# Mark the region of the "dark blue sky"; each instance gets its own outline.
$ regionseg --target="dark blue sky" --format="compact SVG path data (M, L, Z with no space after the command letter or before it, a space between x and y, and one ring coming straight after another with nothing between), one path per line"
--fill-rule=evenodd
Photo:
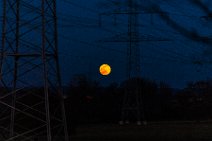
M179 28L172 25L163 19L158 13L150 14L140 14L139 19L139 31L141 37L147 37L151 36L157 38L167 38L171 40L167 42L140 42L141 66L141 76L158 81L164 81L168 83L173 87L183 88L189 81L203 80L212 78L211 68L212 51L210 48L210 43L203 43L192 39L187 36L190 32L195 33L201 36L207 36L211 37L212 33L212 20L204 18L208 14L200 5L192 3L192 0L138 0L140 7L140 12L147 12L146 10L153 5L157 5L162 10L167 13L170 19L174 21L176 25L184 28ZM68 84L74 74L84 73L91 79L100 81L102 84L106 83L117 82L126 79L126 58L127 44L123 43L109 43L97 42L112 37L118 34L123 34L127 32L127 15L117 15L117 25L114 27L113 15L107 15L103 16L101 22L103 26L99 26L99 14L111 11L117 8L113 4L113 0L79 0L75 1L69 0L58 0L58 16L59 42L62 79L64 84ZM107 63L111 65L112 69L112 73L107 77L101 76L98 72L98 66L103 63ZM211 0L200 0L203 4L211 10L212 4ZM125 9L126 5L126 0L120 0L119 8Z
M117 16L118 20L117 28L113 26L113 16L104 16L102 19L102 27L95 26L98 22L98 17L100 13L113 10L115 6L110 1L105 0L97 1L93 0L91 1L82 1L70 3L66 2L59 2L59 8L64 6L68 7L61 11L65 16L63 17L70 20L66 22L61 21L61 24L70 24L70 26L61 26L59 30L71 39L76 39L82 41L89 42L89 45L83 44L77 42L67 41L60 36L61 50L69 50L70 57L65 55L63 59L68 61L63 65L70 69L63 68L63 73L69 74L72 68L73 73L77 73L81 72L86 73L94 79L100 80L103 78L98 75L98 65L102 63L109 63L112 67L112 75L104 79L111 81L117 81L125 79L126 53L127 44L119 43L98 43L97 40L103 40L108 37L113 37L115 34L127 32L127 15ZM192 81L210 79L212 74L210 70L211 68L210 60L211 56L209 52L207 55L204 53L209 51L210 45L195 41L190 39L184 35L179 30L169 26L158 14L141 14L139 17L139 27L141 36L146 36L151 35L155 37L169 38L172 40L168 42L140 42L141 56L141 68L142 72L141 76L159 81L164 81L168 83L173 87L184 87L187 82ZM200 17L208 15L198 5L194 5L191 1L180 0L176 1L164 0L154 0L150 1L140 0L139 3L142 7L148 7L154 4L159 5L162 10L168 13L172 20L189 31L194 31L202 35L207 36L211 36L211 22ZM207 6L211 5L211 1L203 1ZM127 4L122 0L120 5ZM145 11L141 7L141 12ZM75 60L69 62L68 60Z

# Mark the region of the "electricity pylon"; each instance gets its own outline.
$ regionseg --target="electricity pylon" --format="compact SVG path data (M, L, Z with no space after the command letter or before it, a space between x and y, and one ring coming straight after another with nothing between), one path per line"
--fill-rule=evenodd
M141 12L140 13L139 5L137 0L126 0L124 3L125 8L121 7L123 8L118 7L114 11L105 13L101 13L100 18L104 15L122 15L127 15L128 19L127 29L128 29L127 33L115 35L115 36L104 39L100 41L103 42L108 42L127 43L127 52L126 77L129 81L133 79L136 83L133 87L129 86L130 84L127 85L125 90L121 111L121 119L120 124L128 123L129 122L129 118L133 115L136 120L137 120L137 124L140 125L142 120L145 125L146 123L144 114L144 110L142 101L142 93L141 95L142 90L141 85L140 87L139 82L141 75L140 49L139 44L140 42L153 41L169 41L169 39L154 37L150 35L148 36L141 36L139 32L139 15L145 13ZM117 1L113 0L115 1L109 1L115 4L113 5L120 6L121 6L121 1ZM117 17L115 16L115 22L116 24ZM102 25L101 23L100 21L100 25ZM152 13L152 11L149 12Z
M63 140L68 141L68 137L66 124L65 111L60 78L58 54L57 26L56 5L56 0L2 0L3 11L2 22L2 34L0 58L0 84L1 88L0 97L0 140L15 141L32 141L36 140L54 141Z

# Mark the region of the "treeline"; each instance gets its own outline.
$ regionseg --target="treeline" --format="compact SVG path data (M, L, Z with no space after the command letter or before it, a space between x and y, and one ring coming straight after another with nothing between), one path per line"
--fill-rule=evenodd
M139 88L142 101L141 108L146 120L149 121L174 120L204 120L212 118L212 83L209 81L201 81L193 83L189 83L184 89L180 90L172 89L168 84L164 83L157 84L156 82L147 79L139 78L134 78L130 80L126 80L119 85L115 83L111 84L108 86L104 87L100 85L96 82L90 81L85 77L81 77L75 84L71 84L69 88L66 92L67 97L66 104L66 110L69 114L68 113L68 118L81 124L86 123L113 122L117 122L120 120L122 103L125 90L130 90L132 91Z
M73 122L78 124L91 123L101 123L112 122L117 123L121 118L121 110L124 94L127 90L132 92L130 96L134 97L133 96L135 90L139 87L139 92L142 102L140 106L141 112L144 116L147 121L175 120L207 120L212 119L212 80L194 82L188 83L186 87L180 90L172 89L168 84L161 82L159 84L151 80L142 78L133 78L129 80L123 81L121 84L113 83L107 86L101 86L98 82L89 80L84 76L80 76L74 81L76 82L70 84L69 87L64 88L66 114L67 116L67 120L73 121ZM17 92L17 95L20 96L19 101L25 104L29 105L33 105L33 103L39 103L41 99L37 98L37 95L43 96L43 87L35 87L33 88L26 88L22 90ZM50 95L50 108L54 110L56 106L54 101L59 100ZM10 100L12 96L7 96L9 97L5 97L5 101ZM37 108L42 111L45 106L43 102L41 109ZM1 88L1 93L5 92L5 88ZM5 107L1 106L2 111ZM35 93L34 95L30 93Z

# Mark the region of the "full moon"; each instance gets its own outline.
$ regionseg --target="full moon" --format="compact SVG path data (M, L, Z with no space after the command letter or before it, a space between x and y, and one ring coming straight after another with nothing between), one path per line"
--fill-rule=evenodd
M99 68L100 74L105 75L109 75L111 71L111 67L107 64L102 64Z

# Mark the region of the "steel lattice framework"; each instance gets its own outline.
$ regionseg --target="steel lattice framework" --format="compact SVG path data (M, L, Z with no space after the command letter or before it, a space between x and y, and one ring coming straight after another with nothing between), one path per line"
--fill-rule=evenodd
M65 113L64 103L62 94L61 83L59 68L58 54L57 31L56 0L2 0L3 9L2 26L2 41L0 56L0 85L1 89L0 96L0 140L5 140L9 141L12 140L19 141L46 140L50 141L55 140L64 140L68 141Z
M133 0L129 0L127 1L128 5L128 11L127 9L128 16L128 33L127 35L128 39L127 58L127 77L129 81L132 77L139 79L141 74L140 65L140 56L139 37L139 31L138 26L137 26L139 22L138 17L137 1ZM134 114L136 118L138 124L142 123L141 122L141 113L143 118L142 120L144 120L144 114L143 109L141 110L142 106L141 108L142 101L140 93L141 93L141 89L139 87L137 82L136 84L135 91L129 88L129 85L128 87L125 91L122 108L121 118L121 122L125 122L124 121L128 122L129 118L129 114Z
M142 39L139 36L138 22L139 23L138 17L139 13L138 9L137 0L126 0L125 3L126 6L125 10L120 10L118 9L122 9L118 7L114 12L106 13L101 14L101 16L105 14L106 15L110 14L117 15L127 15L128 17L128 22L127 33L116 35L114 37L101 40L104 42L123 42L127 44L126 73L127 71L126 76L129 81L132 78L140 78L140 72L141 74L140 67L140 53L139 42L146 39ZM135 91L131 89L126 88L125 93L123 98L123 102L121 110L121 119L120 123L123 124L123 122L128 121L129 117L129 114L134 114L134 115L136 119L139 124L141 123L141 105L140 88L139 90L137 85ZM115 4L120 2L117 1L112 1ZM144 115L143 117L142 121L143 119L144 121ZM143 111L142 114L143 116Z
M141 8L145 8L140 5L139 5L137 0L125 0L123 4L125 8L124 9L120 8L122 2L114 0L115 1L109 1L115 5L113 6L119 6L115 10L111 12L103 13L100 16L100 20L103 15L128 15L127 16L128 22L127 33L115 35L116 36L111 37L101 40L101 42L107 42L126 43L127 45L126 73L126 78L130 81L134 81L137 82L133 85L135 86L130 86L130 82L127 84L124 95L123 100L123 102L121 106L121 119L120 124L123 124L124 122L128 123L130 116L134 116L135 120L137 120L137 124L140 125L142 120L145 125L146 123L144 115L144 110L142 104L142 89L139 84L139 80L141 77L140 47L139 43L141 42L162 41L169 41L170 39L161 38L159 37L155 37L151 35L140 35L139 30L139 20L140 22L139 15L141 14L156 13L153 11L148 11L148 8L144 9L142 9L146 12L141 12ZM116 16L115 17L115 22L116 20ZM100 25L102 25L101 23L100 21Z

